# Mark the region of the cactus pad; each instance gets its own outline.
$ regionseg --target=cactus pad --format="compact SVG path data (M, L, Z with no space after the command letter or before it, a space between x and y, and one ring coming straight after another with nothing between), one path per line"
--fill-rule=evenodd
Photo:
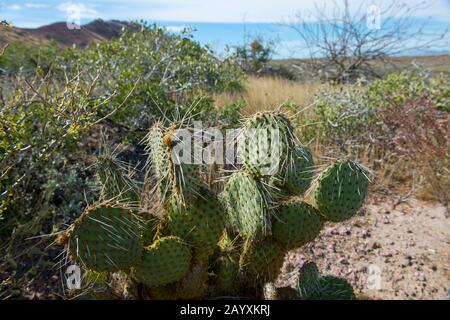
M183 239L189 244L193 246L196 260L205 260L213 253L216 248L224 229L224 214L218 202L216 197L206 194L200 197L192 204L185 206L175 201L172 204L168 219L168 229L170 234L177 236Z
M293 159L293 168L288 171L285 183L285 187L290 194L297 195L301 195L308 189L310 185L312 180L314 167L314 163L311 152L306 148L302 146L296 146Z
M306 262L302 267L299 272L298 285L299 294L302 299L308 299L312 297L318 297L320 294L320 280L321 276L315 263L313 262Z
M335 222L344 221L354 216L363 203L368 191L368 179L364 170L359 165L352 161L348 160L339 160L327 168L318 178L314 198L315 206L327 220Z
M158 286L163 285L177 281L181 279L188 273L190 264L191 256L189 246L184 243L180 238L171 236L172 237L165 237L155 241L152 245L145 248L144 249L142 260L138 263L135 269L135 276L137 280L142 282L149 286Z
M217 276L216 281L219 292L232 292L234 288L235 282L238 276L239 270L239 257L232 254L225 254L218 258L215 264L216 276Z
M69 249L75 260L79 261L88 268L97 271L116 271L122 269L126 269L134 265L139 260L142 249L141 240L141 236L142 228L134 213L130 210L118 207L112 207L108 205L98 205L87 209L75 222L68 232L69 236Z
M247 171L256 177L265 176L275 176L285 177L287 168L292 165L293 152L295 140L292 127L289 120L283 115L269 112L257 114L248 120L244 128L243 162ZM276 132L275 136L272 134Z
M320 280L320 295L314 298L321 300L355 300L355 294L353 288L345 279L337 277L331 276L323 276Z
M311 206L305 203L286 203L280 207L279 212L274 220L272 230L273 238L288 250L300 247L313 240L319 233L323 225L318 211Z
M226 205L229 223L233 226L245 237L255 239L261 239L270 233L270 220L272 205L271 195L262 183L254 179L249 175L244 172L236 172L230 178L224 192L224 201Z

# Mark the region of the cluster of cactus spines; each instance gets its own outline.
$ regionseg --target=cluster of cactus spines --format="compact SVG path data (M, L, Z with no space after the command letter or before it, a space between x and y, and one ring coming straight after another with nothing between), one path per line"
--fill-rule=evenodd
M138 188L130 176L124 173L123 165L120 162L113 154L106 153L98 157L96 164L96 170L100 187L101 198L107 200L111 200L111 199L123 201L129 203L138 204L139 200L139 195Z
M320 274L317 267L314 262L308 262L300 269L298 281L298 291L300 299L311 300L354 300L356 297L352 287L345 279L337 277L325 275L326 276Z
M128 181L120 170L111 170L111 165L98 166L100 182L111 198L122 201L121 205L112 206L104 204L88 208L65 234L72 256L79 259L87 269L112 272L122 269L133 281L145 285L146 297L161 299L191 299L214 295L239 294L253 287L259 293L266 283L275 281L283 264L285 252L314 241L326 221L342 221L354 215L367 194L368 180L362 167L349 160L338 160L313 181L315 168L311 152L295 139L289 119L281 113L268 112L255 115L245 122L242 133L251 134L251 129L279 130L277 141L269 133L255 142L244 140L243 166L225 177L226 183L221 193L216 195L202 180L201 165L178 163L173 156L173 147L182 142L176 136L176 130L180 125L173 125L168 128L159 123L151 128L145 140L150 154L148 173L155 177L156 183L153 189L159 198L159 210L165 214L156 214L141 208L130 209L124 202L131 201L130 196L123 198L113 194L121 189L121 184ZM302 273L302 288L321 288L314 297L321 298L339 286L328 278L307 276ZM278 147L279 162L276 170L268 171L266 155L274 147ZM118 190L116 183L108 189L108 183L113 175L113 181L122 181ZM305 202L309 194L314 195L309 203ZM142 192L138 198L150 197Z

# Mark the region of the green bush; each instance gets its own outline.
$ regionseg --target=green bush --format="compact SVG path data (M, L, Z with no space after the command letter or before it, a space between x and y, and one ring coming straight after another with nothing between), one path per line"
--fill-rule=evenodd
M322 142L340 145L343 151L356 150L368 143L373 144L385 139L384 113L395 106L400 105L410 100L417 100L423 98L430 98L440 110L449 110L449 80L443 76L428 78L405 72L388 75L384 80L376 80L372 84L368 84L361 80L352 85L339 86L335 87L330 85L317 95L314 119L309 120L310 125L305 125L301 133L306 142L319 135Z
M80 68L86 75L95 74L99 69L103 72L95 91L99 94L108 94L115 92L120 100L126 97L134 86L135 87L126 104L111 117L113 121L132 130L146 130L155 118L165 117L173 119L187 111L189 107L197 103L200 96L204 96L215 91L229 91L242 90L243 72L236 65L233 59L218 60L207 46L202 46L193 39L188 30L179 35L168 33L162 28L153 25L139 24L140 30L136 32L125 32L120 38L104 42L83 51L69 50L65 53L65 60L64 65L72 65L74 74ZM114 102L108 106L112 111L119 106ZM183 110L184 105L187 109Z

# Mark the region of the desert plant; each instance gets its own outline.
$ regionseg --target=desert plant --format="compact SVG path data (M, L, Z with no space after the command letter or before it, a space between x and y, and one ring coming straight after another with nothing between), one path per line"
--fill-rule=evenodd
M222 294L245 293L261 294L263 286L277 278L288 250L300 247L315 239L325 223L347 220L355 215L367 195L368 181L365 170L361 166L350 160L337 160L314 179L312 173L315 169L311 154L295 138L288 117L278 113L259 113L244 122L242 137L244 165L229 176L222 192L214 194L202 180L202 165L179 163L174 156L174 147L183 142L178 139L175 129L184 127L179 123L166 127L158 123L150 130L147 141L150 153L151 172L155 175L153 201L160 203L157 207L162 214L146 212L143 207L128 206L125 200L116 202L105 199L87 208L72 226L59 236L58 242L65 245L74 261L82 264L88 270L113 272L120 270L127 273L132 284L140 283L146 295L138 291L136 297L193 299ZM324 277L320 283L323 288L321 297L341 297L339 290L342 284ZM109 168L101 177L103 188L116 192L119 169L112 172ZM278 140L262 138L255 141L249 138L254 128L270 131L279 131ZM279 166L274 170L266 170L266 152L279 147ZM108 176L115 176L114 183L105 182ZM148 195L141 191L139 195L141 202Z

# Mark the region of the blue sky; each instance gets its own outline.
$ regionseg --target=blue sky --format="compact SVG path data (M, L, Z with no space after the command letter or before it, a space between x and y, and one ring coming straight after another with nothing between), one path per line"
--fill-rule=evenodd
M44 0L0 0L0 20L6 19L19 27L35 27L58 21L67 21L75 11L79 13L81 23L85 23L97 18L127 20L142 19L152 22L156 22L167 27L172 31L176 31L183 27L193 27L197 30L194 34L195 38L204 44L209 43L214 48L219 51L223 50L225 44L237 44L242 43L245 33L249 36L259 35L270 40L275 40L279 45L278 56L289 57L289 49L284 45L289 44L293 48L298 37L290 31L280 25L295 21L296 14L300 14L307 19L311 19L308 13L317 5L325 11L333 10L331 5L323 6L331 0L178 0L99 0L95 1L79 0L70 1ZM429 18L435 29L450 27L450 0L399 0L411 5L426 3L414 15L419 20ZM356 10L369 4L375 4L383 8L388 6L394 0L349 0L350 10Z

